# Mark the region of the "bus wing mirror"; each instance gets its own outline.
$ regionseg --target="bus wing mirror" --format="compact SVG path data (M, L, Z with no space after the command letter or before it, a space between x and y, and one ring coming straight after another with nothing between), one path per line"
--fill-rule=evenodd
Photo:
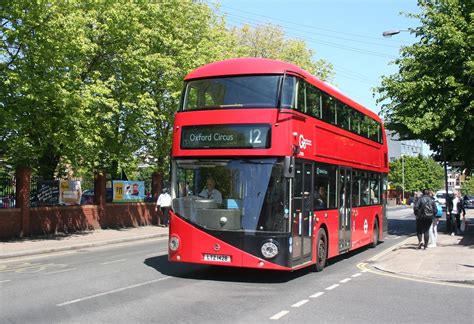
M293 156L285 156L284 165L284 177L287 178L294 178L295 176L295 157Z

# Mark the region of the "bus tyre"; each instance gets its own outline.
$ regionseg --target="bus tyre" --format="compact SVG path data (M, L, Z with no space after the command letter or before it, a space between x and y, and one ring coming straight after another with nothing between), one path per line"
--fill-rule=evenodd
M377 245L379 241L379 228L378 221L376 218L375 221L373 231L373 241L371 245L370 244L371 248L375 248Z
M320 228L318 232L317 238L316 251L317 257L316 261L315 270L317 272L319 272L323 270L325 266L327 258L328 242L326 233L324 229Z

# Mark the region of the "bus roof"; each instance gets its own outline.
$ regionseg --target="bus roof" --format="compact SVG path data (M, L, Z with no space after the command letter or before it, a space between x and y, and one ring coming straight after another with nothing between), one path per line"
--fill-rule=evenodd
M282 74L287 73L299 76L316 86L320 89L365 114L380 122L381 121L378 115L346 96L336 88L327 83L320 80L308 72L293 64L276 60L261 58L235 58L211 63L198 68L190 73L185 77L185 81L196 79L237 75L275 74Z

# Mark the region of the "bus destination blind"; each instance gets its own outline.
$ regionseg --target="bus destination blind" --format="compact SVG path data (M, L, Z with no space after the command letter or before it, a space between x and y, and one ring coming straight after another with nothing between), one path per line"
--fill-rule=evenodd
M183 126L181 136L181 149L212 149L216 148L223 149L229 148L254 149L262 149L270 147L271 139L271 126L267 124L247 125L214 125L192 126Z

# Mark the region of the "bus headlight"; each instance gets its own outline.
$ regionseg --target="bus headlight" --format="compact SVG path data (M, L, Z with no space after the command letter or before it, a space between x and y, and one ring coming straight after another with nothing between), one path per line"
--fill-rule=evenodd
M169 249L172 251L177 251L179 247L180 243L180 241L178 237L173 235L173 236L170 237L169 242Z
M276 256L278 253L279 252L277 244L273 240L269 240L264 243L261 248L261 252L264 257L268 259L270 259Z

